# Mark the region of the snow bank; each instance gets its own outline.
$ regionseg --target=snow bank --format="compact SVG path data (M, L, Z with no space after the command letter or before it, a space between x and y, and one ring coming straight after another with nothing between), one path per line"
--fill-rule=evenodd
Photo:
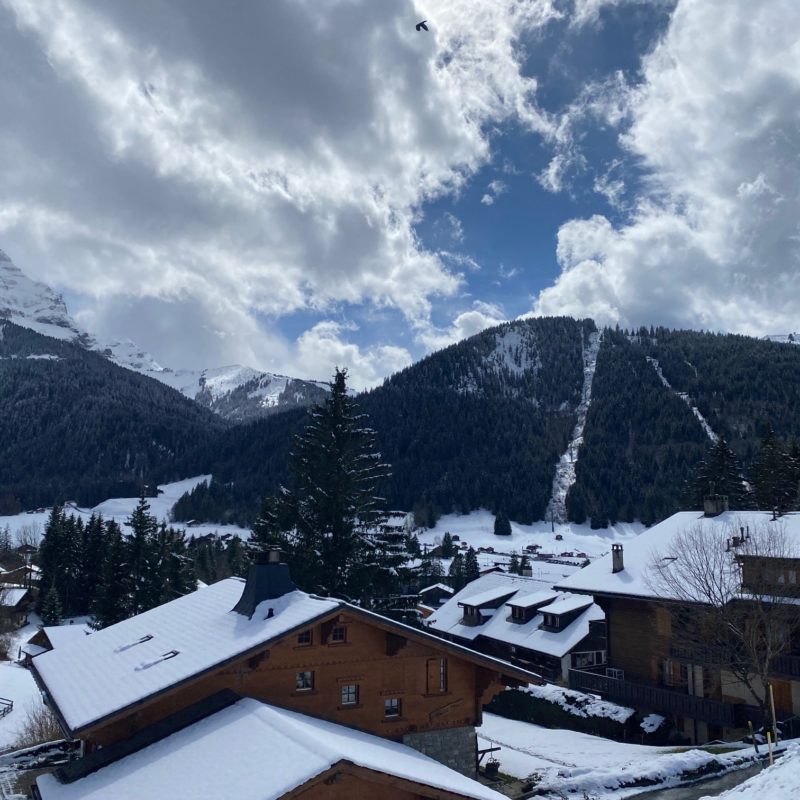
M527 687L519 690L534 697L556 704L572 715L585 718L606 718L623 724L635 713L634 709L619 705L596 697L592 695L567 689L551 684L537 686L532 684Z
M716 796L714 800L761 800L766 797L774 800L794 798L800 797L800 745L792 744L787 747L786 754L772 766L737 786ZM709 796L700 800L712 800Z

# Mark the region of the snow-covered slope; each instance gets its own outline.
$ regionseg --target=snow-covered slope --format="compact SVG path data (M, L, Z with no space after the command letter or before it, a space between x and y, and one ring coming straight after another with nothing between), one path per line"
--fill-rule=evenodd
M800 345L800 333L796 332L792 332L794 333L767 335L762 337L764 340L781 343L786 343Z
M117 339L102 343L81 328L69 314L61 295L45 284L28 278L0 249L0 317L44 335L73 342L103 355L115 364L161 381L226 418L240 421L252 419L296 406L308 405L323 398L329 388L322 382L307 381L260 371L245 366L235 365L203 370L176 370L160 365L153 356L128 339Z

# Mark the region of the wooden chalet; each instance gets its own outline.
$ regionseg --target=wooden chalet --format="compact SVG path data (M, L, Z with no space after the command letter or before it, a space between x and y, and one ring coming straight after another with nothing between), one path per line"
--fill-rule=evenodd
M402 744L237 695L227 690L200 702L127 739L100 750L38 779L34 797L38 800L90 800L110 797L116 800L139 800L144 797L167 797L171 800L195 800L199 797L245 800L374 800L377 796L385 800L502 800L505 796Z
M35 599L33 593L29 588L15 585L0 584L0 631L4 628L20 628L27 624L29 615L33 610Z
M608 663L604 668L571 669L568 680L571 688L597 693L640 710L655 711L672 720L676 730L696 744L746 733L748 721L761 725L761 713L745 686L728 671L712 664L698 647L687 648L682 625L691 624L692 608L661 593L652 579L654 554L667 551L673 538L691 528L725 541L725 534L780 524L789 539L800 545L800 514L788 514L778 520L766 512L729 512L726 498L711 496L707 500L705 512L680 512L640 534L630 543L612 545L612 553L561 581L557 588L591 594L607 615ZM739 562L741 594L736 602L747 602L747 584L762 579L765 569L775 581L775 602L796 602L800 580L800 559L754 559L736 556L737 536L728 538L732 565ZM775 659L772 683L778 719L800 715L800 640L792 651Z
M465 774L475 773L476 727L481 722L482 706L506 685L521 685L537 679L535 675L517 666L472 651L341 601L309 595L295 588L287 568L273 552L270 559L251 566L246 582L236 578L226 579L32 659L32 672L68 737L82 740L86 754L122 742L223 690L411 746Z

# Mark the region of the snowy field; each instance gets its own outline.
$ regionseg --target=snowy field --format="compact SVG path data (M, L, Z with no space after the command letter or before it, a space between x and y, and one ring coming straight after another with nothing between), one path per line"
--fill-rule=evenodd
M541 796L548 798L561 798L564 794L580 797L584 791L597 800L620 800L646 790L642 785L632 786L638 782L650 783L649 788L679 785L681 772L700 768L712 761L719 761L727 770L750 762L753 753L750 747L720 755L713 755L698 749L647 746L623 743L573 731L544 728L533 724L511 720L486 713L483 725L478 729L479 749L500 745L503 750L491 754L500 760L500 772L522 779L538 775L537 789L551 791Z
M160 485L158 497L147 498L152 513L160 521L169 521L170 512L180 497L200 484L211 480L212 475L201 475L173 483ZM80 508L73 504L68 504L67 511L82 517L86 521L94 514L101 514L106 519L113 519L122 524L127 520L138 503L139 497L111 499L104 501L93 508ZM51 510L31 513L27 512L12 516L0 516L0 529L8 525L13 537L17 537L20 532L29 527L35 527L40 537L44 530ZM186 527L184 523L175 523L174 527L185 530L189 536L202 536L210 533L233 534L243 538L248 538L251 531L234 525L202 524Z
M42 704L42 697L29 670L14 663L0 661L0 697L11 700L14 704L13 709L10 713L0 719L0 750L8 748L14 743L27 717L28 711Z
M417 533L420 543L431 545L438 544L446 532L459 536L462 541L474 547L493 547L498 555L509 555L513 551L521 554L527 545L539 545L543 553L553 553L557 558L562 552L585 553L588 558L595 559L609 552L612 543L629 541L645 529L642 523L619 523L606 529L592 530L588 524L579 525L574 523L556 523L552 532L550 522L540 521L527 526L511 522L512 536L497 536L493 534L494 515L486 510L479 510L467 515L452 514L441 517L435 528ZM485 553L482 561L493 561ZM534 569L539 565L533 562ZM559 534L563 539L557 540Z

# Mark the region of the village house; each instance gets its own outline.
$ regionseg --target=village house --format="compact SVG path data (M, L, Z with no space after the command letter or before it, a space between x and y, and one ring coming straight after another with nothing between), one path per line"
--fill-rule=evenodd
M800 569L800 558L750 557L742 550L750 531L778 530L800 555L800 514L788 514L778 518L765 511L728 512L726 498L714 495L707 500L706 512L679 512L624 544L613 544L611 553L559 582L557 588L592 595L605 612L608 641L608 666L600 670L574 669L570 671L570 688L597 693L641 710L655 711L672 719L677 731L695 743L739 735L747 730L748 719L758 727L764 720L748 688L730 670L710 662L702 647L686 646L686 632L702 603L688 604L659 584L654 574L660 562L680 572L682 555L670 548L687 530L716 543L727 560L726 574L735 582L731 602L745 604L754 602L747 589L766 572L774 582L768 593L768 602L796 604ZM771 679L777 716L784 719L800 713L800 641L795 641L789 650L774 660Z
M25 667L30 667L35 656L91 634L94 630L85 623L67 624L55 626L44 626L39 628L35 634L24 644L20 648L19 658Z
M454 588L442 583L437 583L421 589L418 593L419 602L417 608L422 618L426 618L453 596L454 592Z
M413 748L466 775L475 775L477 741L474 728L481 722L483 705L506 685L516 686L538 680L537 676L519 667L473 651L341 601L306 594L294 587L287 567L274 552L251 567L246 582L233 577L201 589L132 618L32 658L32 672L68 738L81 739L86 755L108 751L141 734L145 739L167 721L224 690L277 707L341 725Z
M505 659L536 672L547 680L567 682L570 668L597 667L605 664L606 654L604 614L590 597L555 591L538 579L502 573L490 573L471 582L427 618L426 623L431 631L442 637L493 656Z
M0 631L4 629L20 628L27 624L29 615L33 610L35 599L31 590L26 587L7 584L0 584Z
M38 800L88 800L104 798L135 800L145 797L168 797L172 800L195 800L199 797L228 798L250 800L302 798L306 800L468 800L503 800L503 795L400 743L223 691L134 736L133 740L119 742L38 779L34 797Z

